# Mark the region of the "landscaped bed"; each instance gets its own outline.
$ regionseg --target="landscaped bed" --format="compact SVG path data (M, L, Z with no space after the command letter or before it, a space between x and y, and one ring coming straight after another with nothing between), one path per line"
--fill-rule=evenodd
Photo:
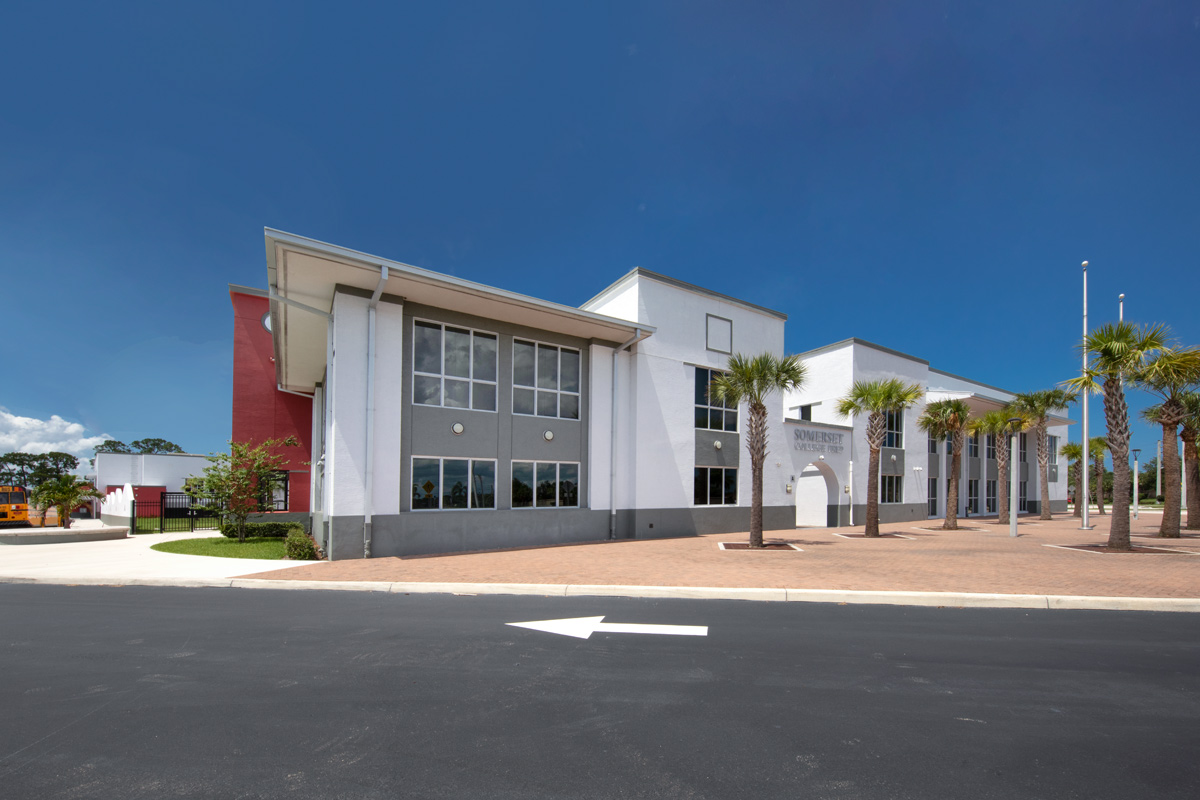
M286 558L286 543L283 538L273 537L248 537L244 543L237 540L223 537L202 538L177 540L152 545L151 549L162 552L190 555L197 555L230 558L242 558L276 560Z

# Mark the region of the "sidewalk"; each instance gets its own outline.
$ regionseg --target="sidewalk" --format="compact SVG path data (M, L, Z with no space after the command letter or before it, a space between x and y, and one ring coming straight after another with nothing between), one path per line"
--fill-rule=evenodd
M864 528L798 529L766 532L766 539L792 543L802 550L721 551L720 542L746 542L746 533L657 540L623 541L433 556L310 563L212 558L161 553L148 549L154 543L198 534L156 534L105 542L0 547L0 581L87 584L134 584L383 591L711 598L995 607L1139 609L1200 611L1200 534L1186 532L1181 540L1153 539L1162 516L1144 512L1134 526L1134 545L1162 548L1165 552L1114 555L1061 548L1072 545L1104 543L1111 516L1092 516L1095 531L1080 531L1079 520L1062 513L1049 522L1022 516L1015 540L992 518L962 519L959 531L941 531L939 520L883 525L882 531L907 538L850 539Z

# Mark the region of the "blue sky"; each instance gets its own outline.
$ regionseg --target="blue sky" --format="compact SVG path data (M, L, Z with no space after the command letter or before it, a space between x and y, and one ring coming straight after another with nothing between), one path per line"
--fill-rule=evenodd
M1018 391L1049 387L1077 373L1081 260L1090 259L1092 320L1115 319L1118 293L1127 293L1127 319L1168 323L1184 343L1200 344L1195 309L1200 241L1200 2L979 2L347 3L10 3L0 5L0 65L6 77L0 114L0 257L10 369L0 383L0 451L40 437L89 451L88 437L167 437L193 453L222 449L230 429L232 313L226 284L266 285L262 227L271 226L562 303L578 305L635 265L785 311L791 352L856 335L930 360L934 366ZM1139 422L1133 445L1152 455L1157 434Z

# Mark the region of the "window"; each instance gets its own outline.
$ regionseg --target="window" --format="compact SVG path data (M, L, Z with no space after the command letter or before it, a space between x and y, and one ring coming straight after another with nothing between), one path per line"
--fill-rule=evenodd
M938 450L936 437L930 435L928 438L928 454L937 454Z
M928 478L928 516L936 516L938 512L938 505L937 490L938 478Z
M945 437L945 442L946 456L953 456L953 437L949 435Z
M703 505L737 505L737 468L720 468L696 467L694 471L694 504L698 506Z
M893 448L903 448L903 443L902 429L903 425L903 410L886 412L885 434L883 446Z
M487 509L495 508L495 488L496 462L492 460L459 459L414 457L412 461L412 510Z
M979 514L979 479L968 479L968 486L967 509L968 513Z
M1019 512L1027 512L1027 481L1019 481Z
M1021 433L1019 437L1019 461L1023 463L1027 461L1027 433Z
M579 506L579 463L570 463L513 461L512 466L512 508L575 508Z
M701 367L695 367L695 428L700 429L737 431L737 406L712 401L709 397L709 387L713 379L723 373Z
M275 481L270 505L274 511L284 511L288 510L289 492L289 473L286 471L277 471L274 473Z
M996 439L994 434L987 434L985 442L985 459L996 460Z
M495 411L497 392L497 335L423 321L414 323L413 346L413 400L415 404Z
M812 421L812 404L800 406L800 419L803 421Z
M732 354L732 320L708 314L706 318L706 349L726 354Z
M967 453L969 457L978 458L979 454L979 441L977 435L973 435L967 438Z
M1057 464L1059 456L1058 449L1058 441L1059 437L1055 436L1047 436L1047 452L1049 456L1049 464Z
M997 481L993 480L985 480L986 504L986 513L997 513L998 504L997 501Z
M903 476L893 475L885 475L880 477L880 504L898 504L903 502Z
M573 349L521 340L513 340L513 413L518 414L579 420L580 402L580 352Z

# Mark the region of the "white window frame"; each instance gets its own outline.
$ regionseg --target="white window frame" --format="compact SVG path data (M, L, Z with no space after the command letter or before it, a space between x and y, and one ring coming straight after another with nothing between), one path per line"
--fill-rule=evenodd
M935 477L930 477L927 484L928 488L928 516L933 517L937 516L938 512L938 501L937 486L940 480Z
M1018 508L1019 512L1027 512L1028 508L1028 481L1019 481L1019 499Z
M695 427L696 430L706 430L733 433L738 433L740 425L740 415L738 406L732 407L724 405L711 405L711 399L704 405L696 403L693 396L693 426L695 426L695 410L703 408L706 412L706 419L711 421L711 412L715 410L723 412L721 418L724 422L724 413L732 411L734 415L734 426L733 430L727 430L723 427L719 429L715 429L710 426L705 428ZM693 385L702 369L709 374L708 386L712 381L716 376L726 374L726 371L698 365L694 367Z
M513 506L511 495L509 503L510 509L517 511L531 511L555 509L576 509L583 508L582 502L582 471L580 462L564 461L539 461L524 459L513 459L510 463L509 480L511 484L514 471L513 467L517 464L533 464L532 506ZM537 483L538 467L551 464L555 465L555 505L539 505L537 498ZM561 469L564 465L576 467L576 504L571 506L559 504L561 492Z
M885 433L883 446L891 448L903 449L903 435L904 413L903 409L885 412ZM895 429L892 426L893 419L896 423Z
M513 349L511 385L512 392L511 401L514 415L564 420L570 422L579 422L583 416L582 399L582 391L584 379L584 364L582 351L578 348L546 342L524 337L514 336L512 340ZM557 371L559 388L562 383L562 352L565 350L576 353L579 359L578 391L573 392L557 388L553 390L540 388L538 384L540 361L538 351L541 347L557 349ZM516 368L515 350L518 343L534 345L534 385L517 384L515 372ZM534 413L516 412L515 393L517 389L530 390L534 391ZM556 414L552 416L537 413L537 393L547 393L556 392ZM561 395L568 395L576 397L577 405L577 416L573 418L561 416Z
M997 513L998 505L998 481L989 479L985 481L985 508L987 514Z
M979 479L967 479L967 509L969 513L979 515L980 500L979 493Z
M997 456L996 445L996 435L988 433L985 438L985 458L991 460L996 460Z
M979 438L977 434L967 436L967 453L968 457L979 458Z
M410 511L419 513L428 512L457 511L494 511L497 507L496 503L497 489L500 480L497 459L447 456L419 455L414 455L410 457L409 486L410 498L409 496ZM475 462L487 462L493 465L494 480L493 491L493 506L475 506L473 487L469 486L467 494L468 504L467 509L455 508L446 508L442 505L444 496L444 464L445 460L468 461L468 481L473 480ZM411 495L411 490L415 468L415 463L417 459L430 460L437 460L439 463L438 508L416 508L412 506Z
M1058 448L1058 443L1059 437L1054 435L1047 435L1047 449L1050 464L1057 464L1059 459Z
M879 501L882 506L884 504L893 505L903 504L903 475L879 475L880 484ZM884 499L889 496L885 489L885 484L891 484L893 491L891 495L891 499Z
M499 364L500 336L495 332L423 318L414 318L412 337L412 377L411 398L413 406L452 408L458 410L468 410L486 413L499 413ZM449 376L450 381L466 381L468 385L468 403L465 408L457 406L446 406L446 377L445 371L446 327L469 331L471 342L469 349L469 377ZM416 336L416 328L418 324L438 326L441 332L440 374L417 371ZM475 378L475 337L478 333L495 339L496 349L495 380L491 381ZM435 404L416 401L416 377L440 378L440 402ZM491 385L495 388L496 408L490 409L474 408L476 383Z
M932 435L928 435L928 453L936 455L938 452L938 439Z
M693 491L692 495L691 506L695 508L703 508L716 506L729 507L735 507L739 505L740 495L740 489L738 471L738 467L704 466L698 465L694 467L693 478ZM734 503L724 503L724 493L722 490L722 495L721 502L715 503L711 502L711 492L705 493L710 502L703 504L697 504L695 501L694 485L695 481L695 470L700 469L710 471L715 469L722 471L722 487L724 487L725 479L724 473L729 472L735 473L734 481L735 491ZM705 484L707 488L711 486L710 479L706 479Z

